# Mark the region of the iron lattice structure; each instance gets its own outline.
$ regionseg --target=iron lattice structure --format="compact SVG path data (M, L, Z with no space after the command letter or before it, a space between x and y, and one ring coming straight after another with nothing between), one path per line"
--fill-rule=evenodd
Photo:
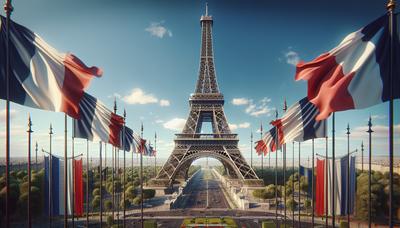
M200 18L201 26L201 53L198 79L196 84L195 93L191 95L189 100L190 108L190 113L181 134L176 134L175 144L175 148L167 161L159 172L154 181L157 182L171 185L175 179L186 179L188 174L188 170L193 161L202 157L211 157L220 161L224 166L228 175L233 179L243 180L248 179L259 180L256 174L243 157L238 147L239 140L237 134L233 134L230 129L224 111L224 98L222 93L220 93L216 77L212 41L212 31L213 19L208 13L206 8L206 14ZM201 133L202 126L204 122L211 122L212 134L205 134Z

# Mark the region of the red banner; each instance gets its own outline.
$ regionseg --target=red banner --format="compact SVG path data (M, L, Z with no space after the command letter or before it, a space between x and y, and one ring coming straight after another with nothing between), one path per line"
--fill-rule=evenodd
M316 170L317 174L316 179L316 206L315 211L316 215L320 216L324 215L324 211L325 191L324 187L325 183L325 160L321 160L317 159L317 165Z
M83 192L83 174L82 159L78 160L73 161L75 162L74 167L75 171L74 176L75 174L74 182L75 202L75 215L79 216L83 216L83 197L84 199Z

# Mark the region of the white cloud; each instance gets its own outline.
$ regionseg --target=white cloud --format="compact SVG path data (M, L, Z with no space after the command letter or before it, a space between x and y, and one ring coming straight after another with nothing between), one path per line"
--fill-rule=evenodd
M150 93L147 93L140 88L135 88L131 90L131 92L124 96L118 95L120 94L115 93L114 96L115 97L122 99L125 103L130 104L142 104L140 105L146 104L159 103L160 106L170 106L170 101L166 99L159 99L154 95Z
M284 52L284 56L285 58L287 63L291 65L296 66L300 60L300 57L298 53L294 51L293 51L291 47L290 46L286 52Z
M160 105L160 106L164 107L165 106L170 106L170 101L169 100L161 99L159 103Z
M178 131L182 130L186 122L186 119L179 118L175 118L173 119L168 121L163 124L163 126L164 128L176 131Z
M236 101L236 104L245 105L247 105L246 109L245 107L245 112L250 115L253 116L258 117L262 115L265 115L270 116L273 109L269 107L269 102L270 104L271 100L272 99L265 97L260 100L260 101L256 103L251 99L237 98L240 99L245 99L243 100ZM232 102L234 105L234 103L235 98Z
M239 128L249 128L250 127L250 123L246 122L239 124Z
M158 99L152 94L146 94L142 89L138 88L134 88L129 94L122 97L122 100L127 103L130 104L142 104L157 103L158 101Z
M246 122L238 124L229 124L230 129L234 131L234 130L241 129L249 128L250 127L250 123Z
M389 129L388 126L380 125L371 126L373 131L372 136L374 138L387 138L389 137L388 132ZM368 126L360 126L350 130L350 137L361 138L367 137L369 133L365 132L368 130ZM396 125L394 125L394 133L395 137L396 137L400 136L400 124Z
M153 36L155 36L159 38L162 38L167 35L167 36L172 37L172 31L168 29L164 26L163 27L164 21L160 21L162 22L154 22L150 23L149 27L148 27L144 30L148 32Z
M233 98L232 103L234 105L240 106L241 105L245 105L249 104L250 101L246 98Z
M156 123L160 124L158 123L163 123L164 121L160 119L158 119L154 122Z

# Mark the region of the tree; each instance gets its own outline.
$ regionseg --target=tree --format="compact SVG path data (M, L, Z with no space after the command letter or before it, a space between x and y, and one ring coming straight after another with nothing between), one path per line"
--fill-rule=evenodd
M112 227L112 226L114 223L114 219L112 215L108 215L110 216L107 216L107 221L106 222L108 226L108 227Z
M132 186L130 186L125 190L125 194L126 198L133 200L136 196L135 192L135 188Z
M145 199L149 199L154 197L155 195L155 190L153 189L144 189L143 192L143 198Z
M291 199L287 199L286 202L287 208L292 211L293 211L295 210L297 206L297 202L290 198Z
M125 200L122 199L120 203L120 207L123 208L124 208L124 204L125 205L125 209L126 208L130 207L131 203L130 203L129 199L125 199Z
M92 206L94 209L98 209L100 205L100 196L95 196L92 201Z
M99 188L95 188L92 193L93 196L100 196L100 189Z
M104 203L104 207L106 211L111 211L112 209L112 201L110 200L105 200Z
M134 205L139 205L141 202L141 196L138 196L134 198L132 202Z

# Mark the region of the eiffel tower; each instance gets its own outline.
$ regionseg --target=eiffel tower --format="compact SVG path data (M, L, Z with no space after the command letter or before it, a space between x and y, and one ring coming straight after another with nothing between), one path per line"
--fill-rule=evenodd
M215 73L212 40L212 29L213 21L212 16L208 15L208 8L206 5L206 13L200 18L201 28L201 51L199 73L195 91L196 92L189 97L190 113L185 125L181 133L176 135L175 142L175 147L169 158L153 181L157 185L170 186L177 179L186 179L188 176L188 169L194 160L204 157L211 157L220 161L223 165L227 174L231 179L246 180L252 180L259 185L260 181L254 171L245 160L238 148L238 144L239 140L237 134L233 134L230 129L224 111L224 97L219 89ZM205 134L201 131L203 124L207 122L211 123L212 130L212 134Z

